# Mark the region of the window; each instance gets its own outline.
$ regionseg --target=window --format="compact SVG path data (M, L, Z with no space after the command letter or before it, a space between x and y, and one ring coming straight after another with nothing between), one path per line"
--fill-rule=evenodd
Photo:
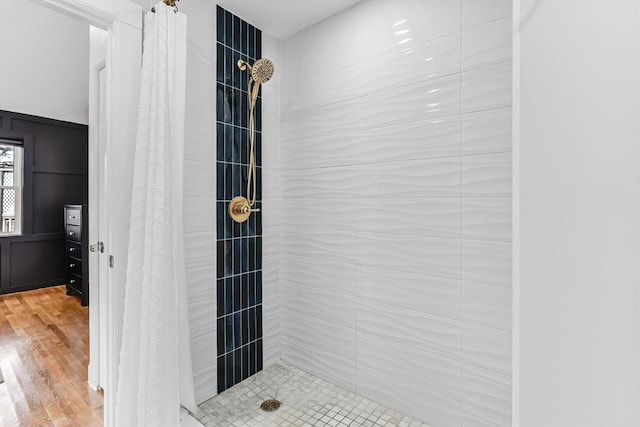
M13 235L21 233L22 217L22 202L23 152L22 147L0 143L0 200L1 226L0 235Z

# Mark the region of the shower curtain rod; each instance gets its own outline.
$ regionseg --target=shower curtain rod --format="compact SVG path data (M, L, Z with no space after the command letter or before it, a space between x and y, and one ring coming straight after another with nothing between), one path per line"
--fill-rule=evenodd
M168 7L172 7L174 8L174 12L177 13L179 10L176 3L176 2L180 0L163 0L163 1ZM151 12L155 13L155 7L152 7Z

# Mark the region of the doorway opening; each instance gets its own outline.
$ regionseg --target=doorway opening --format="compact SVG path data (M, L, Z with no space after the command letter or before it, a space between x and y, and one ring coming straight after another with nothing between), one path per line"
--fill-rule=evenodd
M98 131L105 145L86 148L83 159L90 161L85 174L84 191L88 199L91 194L92 177L101 166L102 184L104 202L84 201L89 210L101 214L98 219L92 219L90 228L104 225L104 237L100 231L100 245L105 250L93 252L89 259L98 257L97 268L90 268L92 287L106 275L106 282L102 281L96 293L91 288L89 305L91 312L85 314L90 331L83 339L64 329L79 320L67 320L68 325L58 325L53 320L63 320L63 315L46 316L44 312L24 316L10 312L9 306L28 309L39 305L54 313L53 300L73 302L79 310L88 310L67 296L65 288L48 287L30 294L12 292L13 302L7 299L0 318L0 340L25 336L25 330L18 326L20 321L38 321L46 327L41 336L60 339L59 344L53 346L63 354L80 354L79 348L72 345L76 340L92 348L90 369L69 357L67 362L40 369L30 392L43 391L39 409L35 399L15 404L0 395L0 402L12 404L13 412L3 410L3 415L14 416L7 424L29 424L29 419L20 419L32 412L39 416L38 421L55 416L67 421L72 414L55 410L64 407L64 387L71 384L64 375L54 382L53 373L69 373L72 368L81 375L82 384L89 392L93 388L104 388L104 425L112 426L122 317L123 286L125 273L132 167L132 142L135 137L135 114L138 100L130 95L138 93L141 49L141 7L132 1L96 2L89 0L39 0L35 3L18 1L1 3L8 6L24 5L57 13L59 17L37 22L38 13L33 10L27 15L27 22L20 23L15 13L0 13L0 27L7 29L11 20L28 29L31 34L21 38L14 32L4 39L13 42L4 45L20 50L20 44L13 41L48 40L57 31L46 31L46 24L70 18L81 21L86 28L91 24L106 33L101 66L95 74L99 93L93 99L101 110L87 105L88 112L99 114L103 121L89 126L89 132ZM0 278L20 279L19 273L44 275L48 267L62 264L67 268L64 232L42 232L49 226L62 226L64 213L59 213L57 219L52 215L45 215L42 220L24 214L22 237L26 242L12 242L16 253L39 254L42 261L36 268L27 268L27 263L15 261L8 270L1 268L8 255L0 247ZM39 131L27 132L21 137L25 148L24 162L37 176L24 176L24 187L41 188L63 181L60 164L46 163L51 157L51 152L33 145L32 157L28 158L26 146L41 136ZM33 357L44 357L41 346L28 347L24 344L35 340L26 339L18 342L13 356L0 358L4 361L27 361L34 363ZM63 100L68 100L70 92L56 97L41 89L38 107L65 111ZM27 385L24 375L12 376L13 368L0 365L3 369L0 391L10 390L13 398L21 393L20 388L9 388L8 384L15 379L18 385ZM24 211L41 211L42 203L52 206L60 203L53 196L23 201ZM35 238L24 239L28 226L39 231L37 239L48 238L45 249L33 250ZM15 63L23 68L16 74L24 83L39 67L28 67L23 61ZM59 71L59 59L54 58L41 68L53 75ZM13 127L13 118L0 120L0 126L8 125L10 138L21 133ZM2 88L17 93L15 85L8 85L4 79L0 91L2 103L8 99ZM0 110L26 112L22 103L7 107L0 102ZM73 167L74 154L62 158L62 166ZM63 188L71 191L80 187L69 178ZM48 49L54 57L66 45L62 43ZM60 87L64 75L44 89L54 90ZM47 247L50 252L61 253L62 262L54 256L45 256ZM71 124L80 122L68 116L57 120ZM31 117L51 117L41 111L31 112ZM44 285L63 284L66 280L56 276L56 283L38 283ZM82 387L70 387L68 392L77 396ZM59 405L44 405L52 395ZM5 67L7 50L3 49L3 71L10 67ZM2 237L0 245L11 242L9 237ZM56 174L53 179L43 179L43 174ZM33 83L29 87L33 93L39 84ZM81 70L89 75L86 61ZM22 50L26 56L36 57L33 53ZM94 425L83 421L77 425ZM89 230L91 240L96 235ZM57 245L62 251L52 251ZM59 290L65 291L60 299ZM53 295L43 295L47 290ZM45 196L53 193L42 191Z

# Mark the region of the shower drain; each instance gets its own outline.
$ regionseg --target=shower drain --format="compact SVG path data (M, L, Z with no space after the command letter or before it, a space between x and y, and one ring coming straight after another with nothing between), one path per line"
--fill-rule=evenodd
M265 401L260 405L261 409L266 412L272 412L280 408L281 404L282 403L277 400L273 399L269 399Z

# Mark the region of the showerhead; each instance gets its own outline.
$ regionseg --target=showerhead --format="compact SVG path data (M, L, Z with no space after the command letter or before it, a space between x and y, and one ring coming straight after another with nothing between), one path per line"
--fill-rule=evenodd
M237 62L238 67L243 71L248 69L251 74L251 79L254 83L251 93L251 101L254 105L258 96L259 89L261 84L266 82L271 79L274 73L274 65L272 61L266 58L257 59L253 66L240 59Z
M266 82L271 79L274 73L274 65L272 61L266 58L257 59L252 66L247 62L240 59L236 62L239 69L243 71L248 70L251 74L251 79L259 84Z
M251 75L254 81L261 83L266 82L271 79L274 73L274 65L272 61L266 58L262 58L257 60L256 61L251 69Z

